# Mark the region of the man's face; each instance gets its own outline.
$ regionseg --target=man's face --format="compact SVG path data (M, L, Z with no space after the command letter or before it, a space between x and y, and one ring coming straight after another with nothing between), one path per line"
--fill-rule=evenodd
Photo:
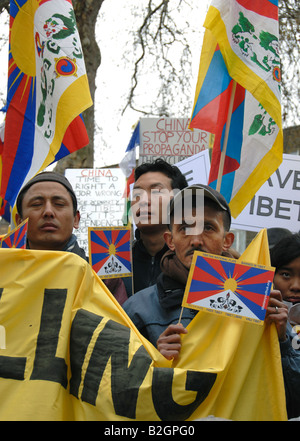
M274 277L274 287L281 291L282 296L283 300L294 303L300 303L300 256L277 270Z
M50 182L46 181L33 184L25 194L22 203L22 219L17 215L17 224L29 217L28 226L27 238L31 249L46 250L62 250L64 246L68 241L72 234L73 228L78 228L80 216L78 212L74 217L73 206L71 195L64 186L56 182Z
M203 228L197 228L195 220L196 210L194 207L189 213L185 214L184 218L180 224L173 224L171 232L166 232L164 236L166 242L170 249L176 252L176 255L184 266L189 269L193 258L194 251L200 251L216 255L220 255L231 247L234 239L233 233L227 232L225 231L223 223L223 213L216 210L212 207L204 205L204 211ZM190 228L194 226L196 228Z
M137 180L134 185L132 196L131 209L134 220L138 228L142 231L149 228L154 229L156 226L167 225L167 209L170 199L173 195L171 183L171 179L162 173L158 172L147 172L140 176Z

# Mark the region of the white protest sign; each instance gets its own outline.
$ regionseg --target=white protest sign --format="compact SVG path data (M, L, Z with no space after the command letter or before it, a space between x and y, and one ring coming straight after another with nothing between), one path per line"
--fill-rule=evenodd
M231 228L241 230L258 232L263 228L268 228L277 227L286 228L293 232L298 232L300 229L300 156L284 154L282 163L278 169L262 186L251 201L236 219L232 218ZM204 151L176 164L185 175L188 181L188 186L196 183L207 184L209 175L210 164L208 151Z
M139 164L147 162L153 163L157 158L161 158L173 165L174 164L188 157L198 153L209 147L209 142L210 134L205 131L196 129L192 130L188 129L189 118L170 118L163 117L159 118L140 118L140 137Z
M241 229L251 231L259 231L263 228L270 228L275 227L282 228L286 228L293 232L298 232L300 229L300 156L284 154L282 163L278 169L262 186L251 201L237 218L232 220L232 228Z
M72 185L78 201L78 206L81 216L79 229L74 232L78 240L79 246L84 249L88 256L88 227L114 227L123 226L122 217L124 213L124 208L125 200L123 196L125 185L125 177L122 171L116 168L105 168L101 169L65 169L65 175Z
M209 150L207 149L201 152L175 164L178 167L185 177L189 186L195 184L203 184L207 185L210 169L210 165Z

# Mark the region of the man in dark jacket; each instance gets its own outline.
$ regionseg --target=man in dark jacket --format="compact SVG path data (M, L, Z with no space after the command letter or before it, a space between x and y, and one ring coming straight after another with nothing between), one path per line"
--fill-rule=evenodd
M16 204L17 208L16 223L19 224L28 218L27 244L27 248L39 250L46 250L71 252L78 255L87 261L89 261L83 249L79 247L76 237L73 233L73 229L79 228L80 214L77 208L77 198L69 181L62 175L52 172L44 172L37 175L25 184L18 195ZM122 279L108 279L104 281L108 288L121 304L127 299L126 290Z
M134 293L141 290L156 283L157 277L161 273L160 262L163 255L168 249L164 240L164 233L168 229L166 218L168 204L175 192L180 190L187 186L187 182L184 176L176 166L172 166L162 159L158 159L153 163L148 163L142 164L136 168L131 207L134 220L137 227L136 234L136 239L133 244L132 250L133 270L133 285Z
M165 232L164 237L169 249L162 259L162 273L159 277L156 285L137 293L124 303L124 309L142 334L151 341L166 358L170 359L178 357L181 347L181 339L179 335L187 332L185 327L192 319L194 314L184 307L180 324L178 324L183 296L194 251L200 251L216 255L230 256L229 252L235 236L230 232L231 216L229 206L222 195L208 186L202 185L194 185L183 190L172 199L170 205L170 217L169 230ZM270 297L265 320L268 324L274 322L276 326L280 343L286 340L287 308L282 301L280 291L272 291ZM184 201L192 195L191 203L186 205Z
M229 231L231 219L230 210L223 196L206 186L191 186L181 191L171 200L169 214L169 227L164 233L164 238L168 250L161 259L161 266L162 272L159 276L156 284L135 294L122 306L142 334L154 344L168 358L174 358L180 349L180 333L186 332L185 328L195 315L196 311L188 308L184 308L181 317L181 325L177 325L181 312L181 306L186 283L194 251L198 250L219 255L229 255L228 251L234 241L234 235ZM192 204L189 208L183 202L187 194L193 195ZM196 191L200 192L199 197L202 198L199 202L200 212L196 212ZM204 193L204 224L203 217L203 195ZM180 221L176 216L176 212L179 213ZM169 335L169 325L172 325L171 330ZM197 225L199 219L201 224Z

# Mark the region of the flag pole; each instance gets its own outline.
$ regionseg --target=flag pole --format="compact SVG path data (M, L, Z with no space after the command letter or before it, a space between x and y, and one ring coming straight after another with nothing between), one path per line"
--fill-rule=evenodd
M235 80L233 80L231 93L229 105L225 131L223 147L222 150L220 160L218 175L216 189L219 193L220 192L222 179L224 168L228 140L229 132L231 121L233 106L235 96L236 88L236 84L237 84Z

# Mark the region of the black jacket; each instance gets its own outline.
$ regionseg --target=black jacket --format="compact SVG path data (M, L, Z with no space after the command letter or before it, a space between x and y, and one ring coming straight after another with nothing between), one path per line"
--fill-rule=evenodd
M133 243L132 250L133 272L133 288L135 293L143 289L153 285L157 283L157 278L161 272L160 263L162 257L168 249L166 243L164 246L155 256L151 256L146 249L142 241L139 237L139 233L137 231L136 235L137 239Z

